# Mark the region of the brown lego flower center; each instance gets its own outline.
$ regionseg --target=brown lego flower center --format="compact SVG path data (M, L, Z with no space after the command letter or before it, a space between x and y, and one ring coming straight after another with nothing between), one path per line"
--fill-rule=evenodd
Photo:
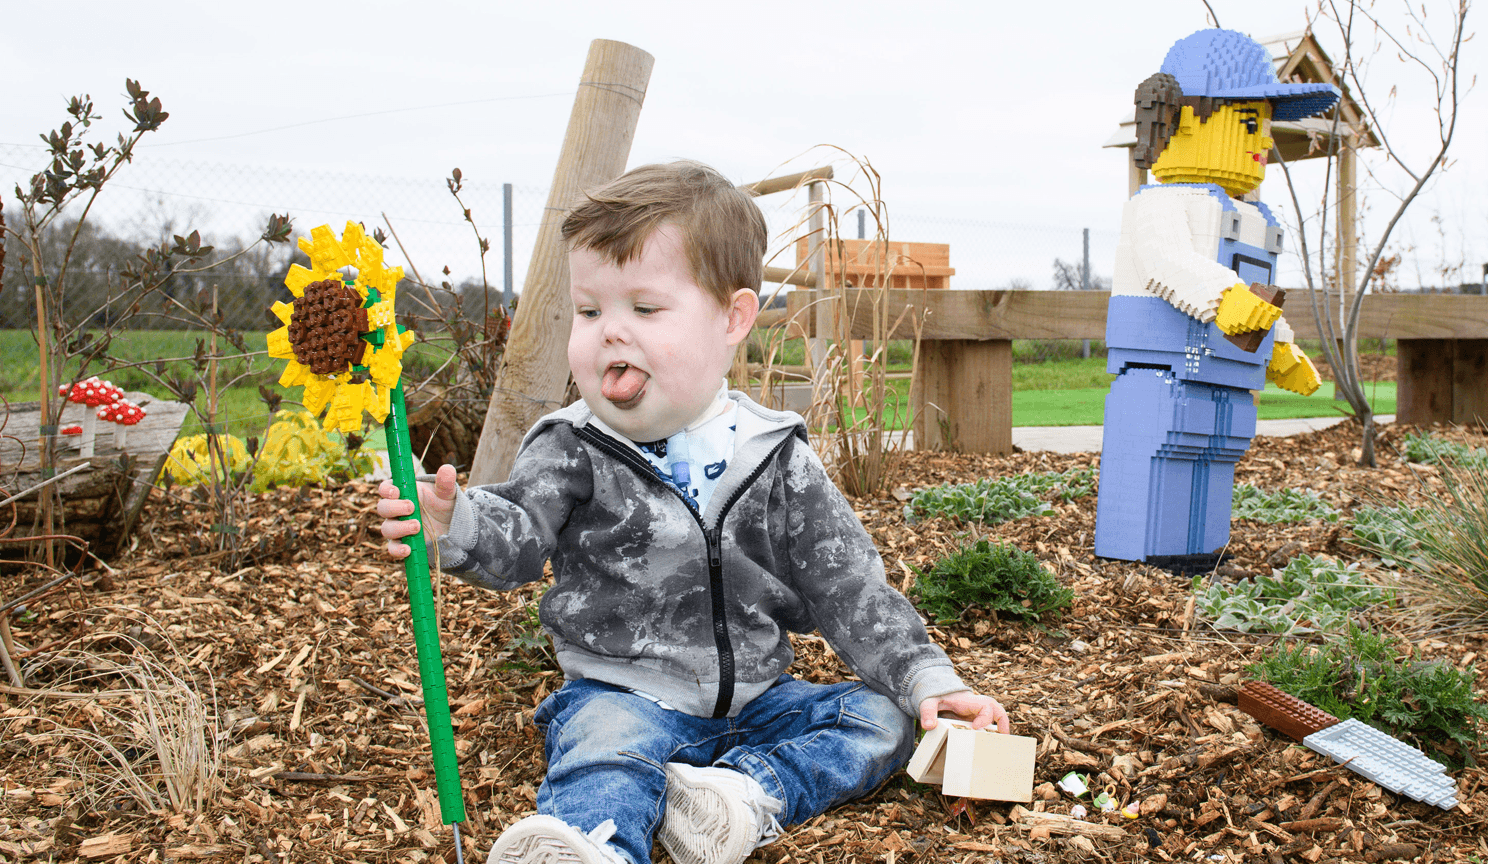
M368 330L368 317L358 293L337 280L322 280L307 285L301 298L295 301L287 333L296 360L317 375L328 375L345 372L362 361L368 343L360 339L360 334Z

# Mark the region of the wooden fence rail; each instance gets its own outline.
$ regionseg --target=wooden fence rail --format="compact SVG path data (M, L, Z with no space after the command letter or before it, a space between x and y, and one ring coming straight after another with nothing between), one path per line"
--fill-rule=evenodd
M1011 340L1016 339L1104 339L1108 292L1042 291L941 291L889 290L885 295L892 322L906 306L910 311L890 338L913 338L913 319L923 319L921 359L914 388L916 446L926 448L946 447L971 452L1006 453L1011 451ZM1398 340L1397 421L1414 423L1446 422L1484 425L1488 418L1488 297L1469 295L1382 294L1367 296L1361 310L1359 337ZM873 303L880 291L848 290L844 299L852 338L871 338ZM1286 300L1287 319L1301 340L1321 338L1313 319L1308 291L1289 291ZM806 334L815 332L811 319L821 293L797 290L788 296L786 313Z

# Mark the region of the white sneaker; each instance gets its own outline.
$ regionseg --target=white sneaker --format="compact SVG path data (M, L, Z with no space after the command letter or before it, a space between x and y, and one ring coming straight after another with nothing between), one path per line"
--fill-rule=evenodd
M606 820L587 834L557 818L546 815L532 815L519 820L504 831L492 846L486 864L630 864L627 858L607 842L617 829L613 820Z
M768 795L754 778L733 769L716 767L697 767L679 763L666 763L667 797L665 815L658 834L661 843L677 864L741 864L754 849L772 842L780 836L781 828L775 816L783 810L783 802Z

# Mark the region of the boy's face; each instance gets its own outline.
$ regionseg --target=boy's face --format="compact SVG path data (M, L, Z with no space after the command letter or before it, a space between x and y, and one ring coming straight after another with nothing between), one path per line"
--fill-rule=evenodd
M755 292L740 289L725 309L694 282L678 228L665 224L646 240L640 257L619 267L596 251L584 247L570 251L571 295L575 310L568 351L571 370L581 395L594 413L614 430L635 441L656 441L678 432L699 415L711 403L732 360L734 347L746 337L759 310Z

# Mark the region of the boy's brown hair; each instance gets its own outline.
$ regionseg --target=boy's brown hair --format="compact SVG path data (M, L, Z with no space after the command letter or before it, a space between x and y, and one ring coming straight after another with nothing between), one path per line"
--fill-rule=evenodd
M725 308L735 292L743 288L758 292L763 280L763 261L768 241L764 217L750 195L712 168L692 160L642 166L591 192L568 213L560 232L571 247L593 249L618 266L639 258L646 240L662 225L673 224L681 230L691 273L697 284Z

